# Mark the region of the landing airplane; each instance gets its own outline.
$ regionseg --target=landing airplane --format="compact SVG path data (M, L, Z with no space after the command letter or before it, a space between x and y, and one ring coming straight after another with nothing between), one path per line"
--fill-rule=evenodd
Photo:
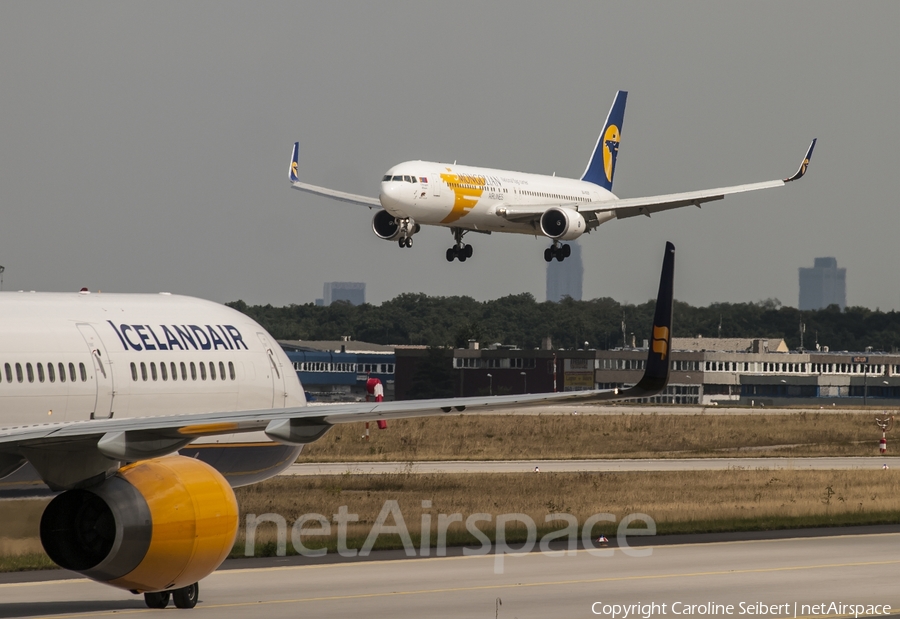
M238 529L238 507L232 488L272 477L294 463L303 446L323 436L334 424L446 414L466 410L510 410L556 402L617 400L655 395L665 388L669 374L673 294L674 246L666 245L645 373L636 386L621 390L306 406L304 391L285 353L261 326L236 310L203 300L167 294L0 293L0 476L1 480L29 462L52 491L63 491L47 505L40 524L41 541L49 557L59 565L105 584L141 594L150 608L165 608L173 596L176 607L191 608L197 604L200 580L214 571L231 551Z
M806 172L816 141L812 142L799 169L794 175L784 179L712 189L639 198L620 199L611 192L624 117L627 91L618 91L584 173L579 180L502 170L425 161L407 161L390 168L382 178L380 196L375 198L351 194L301 182L299 178L299 142L294 145L289 176L292 188L341 201L379 209L372 221L373 232L381 239L397 242L402 249L412 247L414 234L424 225L443 226L451 230L456 243L446 251L446 260L463 262L474 254L472 246L464 243L463 238L468 232L506 232L548 237L553 243L544 252L544 259L562 261L571 254L571 247L559 242L572 240L608 221L653 213L723 199L726 195L782 186L803 176Z

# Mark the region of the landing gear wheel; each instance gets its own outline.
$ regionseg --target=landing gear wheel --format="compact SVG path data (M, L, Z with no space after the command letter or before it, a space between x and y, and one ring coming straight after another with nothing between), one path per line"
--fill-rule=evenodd
M398 245L401 249L405 247L406 245L406 239L404 238L400 238L398 241Z
M467 244L464 248L464 254L467 258L471 258L473 254L473 248L472 246Z
M447 262L451 262L455 259L455 255L454 248L453 249L452 247L447 249L446 256Z
M406 246L407 248L411 248L413 245L413 238L411 237L407 237L406 240Z
M554 256L551 248L546 248L544 254L544 258L547 263L551 262Z
M565 258L565 256L563 252L561 251L557 253L555 257L558 262L562 262Z
M563 257L564 255L565 259L571 255L571 249L570 245L566 244L562 246Z
M169 602L170 596L170 592L156 592L154 593L145 593L144 595L145 603L149 609L163 609L167 607Z
M199 595L199 583L195 583L183 588L175 590L172 594L173 600L177 608L186 609L190 609L195 607L198 601Z
M458 260L461 262L465 262L467 258L467 254L463 251L458 253Z

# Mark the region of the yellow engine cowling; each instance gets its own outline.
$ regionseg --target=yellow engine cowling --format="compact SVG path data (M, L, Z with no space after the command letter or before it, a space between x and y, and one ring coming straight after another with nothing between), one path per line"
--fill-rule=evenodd
M149 592L176 589L195 583L215 570L229 554L236 536L238 525L238 507L233 491L222 475L204 462L180 456L168 456L127 465L101 484L92 488L71 490L56 497L47 507L41 520L41 540L49 557L62 567L79 572L97 581L134 592Z

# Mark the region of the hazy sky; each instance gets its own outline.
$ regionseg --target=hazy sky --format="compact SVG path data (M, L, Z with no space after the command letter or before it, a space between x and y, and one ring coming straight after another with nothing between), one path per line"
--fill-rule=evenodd
M582 240L585 265L584 295L640 303L654 296L664 240L678 247L676 297L693 305L778 298L788 306L798 304L798 267L811 266L816 256L833 256L846 269L848 304L900 310L898 181L900 133L900 2L589 2L464 2L192 3L2 2L0 9L0 264L5 265L4 290L170 291L218 300L280 304L313 302L325 281L365 281L368 301L377 303L405 292L492 298L526 291L545 299L544 239L516 235L468 236L476 255L464 264L444 260L453 238L447 229L425 228L408 251L371 233L372 211L291 190L287 176L291 145L301 141L301 175L306 181L375 197L385 169L409 159L436 160L577 177L583 170L616 90L629 90L614 191L623 198L783 178L795 171L812 137L820 138L808 176L798 183L706 205L604 224Z

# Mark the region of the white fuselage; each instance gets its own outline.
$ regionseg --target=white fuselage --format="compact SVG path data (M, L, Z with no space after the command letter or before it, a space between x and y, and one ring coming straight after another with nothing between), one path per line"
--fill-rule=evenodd
M503 207L565 205L577 210L581 206L616 199L615 195L598 185L580 180L477 167L419 161L410 161L393 166L383 177L379 199L384 209L399 218L410 217L418 223L483 231L541 234L540 230L529 223L516 223L498 215L497 210Z
M179 413L246 410L305 405L304 392L284 352L262 327L246 316L227 307L200 299L164 294L49 293L2 292L0 302L0 427L5 427L109 417L148 417Z

